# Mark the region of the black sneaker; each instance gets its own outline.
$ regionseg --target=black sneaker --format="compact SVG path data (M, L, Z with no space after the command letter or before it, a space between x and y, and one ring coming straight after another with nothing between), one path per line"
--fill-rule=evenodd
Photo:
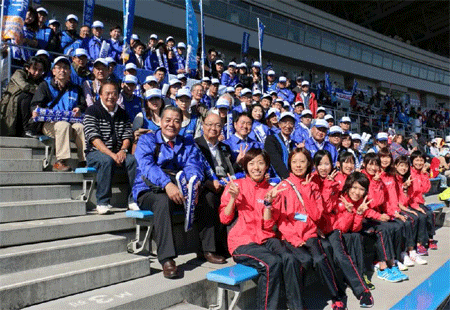
M373 290L375 289L375 285L371 282L366 274L363 275L363 276L365 284L368 289Z
M371 291L365 291L360 295L358 299L360 300L360 307L365 308L369 308L373 306L374 305L374 301L373 297L370 292Z

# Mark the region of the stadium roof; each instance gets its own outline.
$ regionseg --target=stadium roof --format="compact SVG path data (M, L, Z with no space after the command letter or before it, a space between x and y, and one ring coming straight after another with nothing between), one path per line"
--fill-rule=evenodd
M399 40L420 48L446 57L450 57L449 48L449 27L450 23L449 6L450 1L446 0L422 1L418 0L412 1L353 1L297 0L315 8L372 30L379 33Z

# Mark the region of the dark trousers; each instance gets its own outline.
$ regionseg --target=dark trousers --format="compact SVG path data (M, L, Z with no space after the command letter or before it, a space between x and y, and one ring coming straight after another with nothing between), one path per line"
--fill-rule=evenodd
M301 263L306 269L308 269L313 266L317 270L318 270L322 281L328 289L333 299L333 300L337 300L344 296L339 296L339 290L335 274L325 252L322 247L318 238L311 238L306 241L305 245L299 247L295 247L286 241L286 243L288 248Z
M376 238L375 247L378 259L382 261L386 261L390 260L394 258L394 252L392 240L393 230L394 228L387 222L382 222L369 219L364 219L362 230L365 238Z
M33 130L33 133L38 133L32 128L37 126L33 123L29 121L32 115L31 106L31 101L34 94L24 92L18 96L18 117L16 129L17 129L16 134L18 136L22 136L25 131L29 130Z
M386 223L390 226L391 226L393 251L393 255L395 259L400 260L401 260L401 253L405 248L405 227L410 227L409 223L406 221L405 223L403 222L399 219L395 219Z
M112 193L111 187L114 171L118 168L114 160L109 156L99 151L92 151L86 154L87 165L97 169L96 184L97 191L96 193L97 205L103 205L110 204ZM131 192L131 188L134 182L137 164L135 157L128 153L125 160L122 165L126 168L129 182L128 191L128 202L133 202L133 198Z
M434 212L424 205L420 205L426 213L426 224L428 236L429 241L430 240L432 240L434 235L435 235L435 216ZM428 243L428 239L424 244L423 242L424 245Z
M253 243L240 246L232 253L234 261L241 264L252 267L258 270L260 277L259 275L257 286L257 309L278 309L283 270L283 262L281 257L271 250L268 242L261 245Z
M368 290L363 279L362 274L358 271L358 267L352 259L347 249L344 238L342 232L338 230L334 230L331 234L328 235L328 240L332 246L334 258L335 262L339 265L347 282L352 289L355 296L359 297L363 292ZM347 240L352 240L356 243L359 239L359 248L362 249L362 246L360 240L362 239L353 238ZM363 257L362 250L359 256ZM358 245L355 245L354 249L357 249Z
M408 212L408 214L412 219L415 223L413 229L413 238L415 238L415 242L424 245L428 242L427 221L427 215L415 210L411 209L409 210L413 211L417 213L417 215L411 214L413 213Z

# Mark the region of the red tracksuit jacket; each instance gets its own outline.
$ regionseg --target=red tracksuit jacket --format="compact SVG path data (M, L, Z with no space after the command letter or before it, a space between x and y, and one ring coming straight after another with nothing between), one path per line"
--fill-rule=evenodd
M420 204L424 204L425 202L423 195L429 191L431 187L431 183L427 173L423 173L417 170L413 167L411 167L411 176L413 180L412 184L408 190L408 194L411 198L411 202L410 206L416 210Z
M339 191L343 191L342 190L345 184L346 178L347 180L347 175L343 174L342 172L338 172L335 177L335 181L338 183L338 187Z
M274 217L270 220L263 220L264 206L264 198L266 194L272 187L265 179L261 182L257 183L247 176L247 177L233 181L239 186L240 192L235 201L235 212L225 216L224 210L231 198L228 191L229 185L227 185L221 198L221 202L219 211L220 219L223 224L230 224L235 217L236 211L238 215L237 221L228 234L228 243L229 251L232 255L236 248L242 245L246 245L251 243L262 244L268 239L275 237L275 233L273 229L275 222Z
M335 210L335 219L333 225L333 230L339 230L343 233L352 232L359 232L362 228L362 224L364 216L362 215L357 215L356 211L363 201L363 198L357 202L352 201L346 193L343 197L349 202L353 203L353 212L348 212L343 203L340 201L336 203Z
M313 183L306 184L302 184L305 180L296 176L291 173L287 180L291 181L295 186L301 195L304 203L301 203L293 187L285 180L279 185L279 189L287 188L279 193L279 198L273 206L273 212L279 212L277 224L284 240L286 240L297 248L302 243L313 237L317 237L317 224L321 217L323 210L322 199L317 185ZM306 223L295 219L294 220L295 213L299 213L307 215Z
M382 172L381 179L384 185L385 190L387 199L385 205L385 212L392 218L394 217L396 212L401 212L401 210L398 205L399 205L400 191L402 191L402 185L400 185L395 175L390 175L385 172Z
M332 227L334 220L334 209L338 201L340 194L339 185L336 181L325 178L326 179L321 178L317 172L314 172L311 182L316 184L322 198L324 212L323 210L322 218L319 220L318 225L319 229L325 234L332 232Z
M372 176L368 174L365 170L361 171L367 176L370 182L368 196L368 200L372 200L369 206L369 209L364 213L364 217L372 219L379 220L381 216L381 214L385 212L385 207L384 205L387 199L387 195L386 190L382 181L381 180L375 181Z

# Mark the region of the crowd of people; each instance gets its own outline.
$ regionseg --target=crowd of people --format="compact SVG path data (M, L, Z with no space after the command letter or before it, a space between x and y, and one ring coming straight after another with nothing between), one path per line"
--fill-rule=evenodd
M125 171L129 181L128 207L132 210L151 210L154 214L154 234L157 245L157 255L166 278L177 278L178 271L175 261L177 254L173 233L172 213L178 209L182 210L186 197L180 190L176 176L182 170L188 180L195 175L202 183L194 214L201 242L200 256L212 263L223 264L229 255L238 263L254 267L259 271L257 309L304 309L302 284L305 271L315 270L331 295L333 310L345 309L345 290L348 285L363 308L375 304L370 291L375 288L370 279L371 270L364 261L365 253L373 254L375 276L389 282L399 282L409 279L403 271L413 266L427 264L428 250L436 250L434 215L425 205L424 196L430 189L430 157L438 158L443 169L449 169L450 152L437 149L437 140L425 150L426 143L409 142L404 148L402 135L379 131L371 140L372 131L351 132L351 120L347 115L337 120L321 105L322 101L312 92L308 81L299 76L294 87L286 76L277 76L272 68L263 75L260 62L252 63L249 71L247 64L230 61L226 67L213 48L209 50L204 76L199 76L201 70L187 70L184 55L186 46L172 37L161 40L153 33L146 44L134 34L131 39L131 53L123 52L119 26L110 29L108 57L98 58L103 42L103 23L95 21L91 28L83 25L78 32L78 17L72 14L67 16L64 31L59 31L59 21L45 21L49 13L43 8L29 8L25 22L24 40L17 44L42 48L35 53L20 47L14 47L14 59L24 67L15 71L1 100L2 135L36 137L42 134L55 138L56 161L53 171L70 172L70 140L77 146L79 167L95 167L97 171L96 208L99 214L111 213L112 177L117 168ZM119 81L114 71L117 64L124 64L123 78ZM139 68L153 72L143 80L136 78ZM52 56L50 52L63 52L66 56ZM187 87L194 77L199 80Z

